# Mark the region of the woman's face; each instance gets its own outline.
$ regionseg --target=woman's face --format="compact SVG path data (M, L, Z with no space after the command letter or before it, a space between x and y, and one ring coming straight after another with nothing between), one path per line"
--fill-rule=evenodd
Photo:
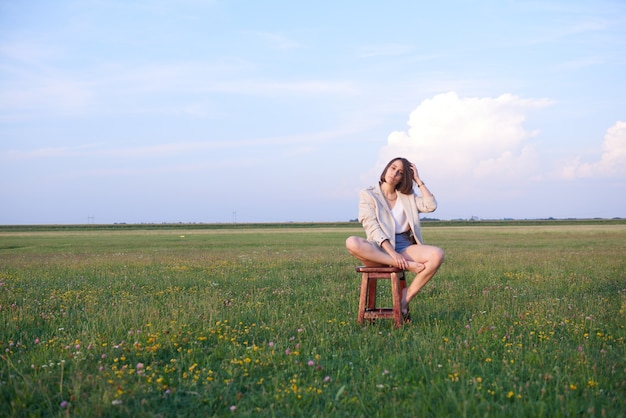
M403 177L404 172L404 168L401 160L394 160L390 165L387 170L385 174L385 182L389 184L395 188L401 181Z

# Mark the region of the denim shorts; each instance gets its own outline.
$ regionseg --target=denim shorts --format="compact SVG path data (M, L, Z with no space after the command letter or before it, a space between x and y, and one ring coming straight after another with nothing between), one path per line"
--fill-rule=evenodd
M396 242L395 247L396 252L401 253L407 248L411 245L415 244L414 243L409 234L409 232L404 232L406 233L396 234L395 239Z

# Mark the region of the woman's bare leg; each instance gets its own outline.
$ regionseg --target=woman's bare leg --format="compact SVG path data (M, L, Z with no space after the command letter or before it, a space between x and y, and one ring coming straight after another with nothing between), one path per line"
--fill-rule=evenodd
M403 302L407 305L423 287L436 273L444 260L444 254L443 250L435 246L423 245L411 245L402 253L405 258L422 264L426 267L417 274L409 286L407 287Z
M390 255L381 249L365 239L360 237L352 236L346 239L346 247L350 253L352 255L361 261L365 266L396 266L396 260ZM405 255L405 257L409 262L409 266L408 270L418 274L426 268L421 262L410 259Z

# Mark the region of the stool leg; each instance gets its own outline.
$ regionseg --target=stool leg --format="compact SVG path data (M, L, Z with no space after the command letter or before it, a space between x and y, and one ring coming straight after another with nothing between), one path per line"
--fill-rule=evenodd
M399 293L401 300L406 286L406 281L404 275L403 275L399 277Z
M391 286L393 302L393 311L395 327L397 328L402 325L401 300L401 292L400 281L397 273L391 273Z
M367 303L368 309L375 309L376 307L376 302L377 282L377 278L370 278L368 286L368 296Z
M363 323L366 306L367 290L368 292L369 274L367 273L362 273L362 280L361 284L360 293L359 307L357 321L359 324Z

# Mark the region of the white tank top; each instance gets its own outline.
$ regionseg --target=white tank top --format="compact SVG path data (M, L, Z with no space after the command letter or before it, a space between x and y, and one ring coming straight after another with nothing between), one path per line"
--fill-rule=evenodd
M392 216L393 216L395 223L396 234L400 234L409 230L409 226L408 219L405 212L400 200L398 199L396 203L391 211Z

